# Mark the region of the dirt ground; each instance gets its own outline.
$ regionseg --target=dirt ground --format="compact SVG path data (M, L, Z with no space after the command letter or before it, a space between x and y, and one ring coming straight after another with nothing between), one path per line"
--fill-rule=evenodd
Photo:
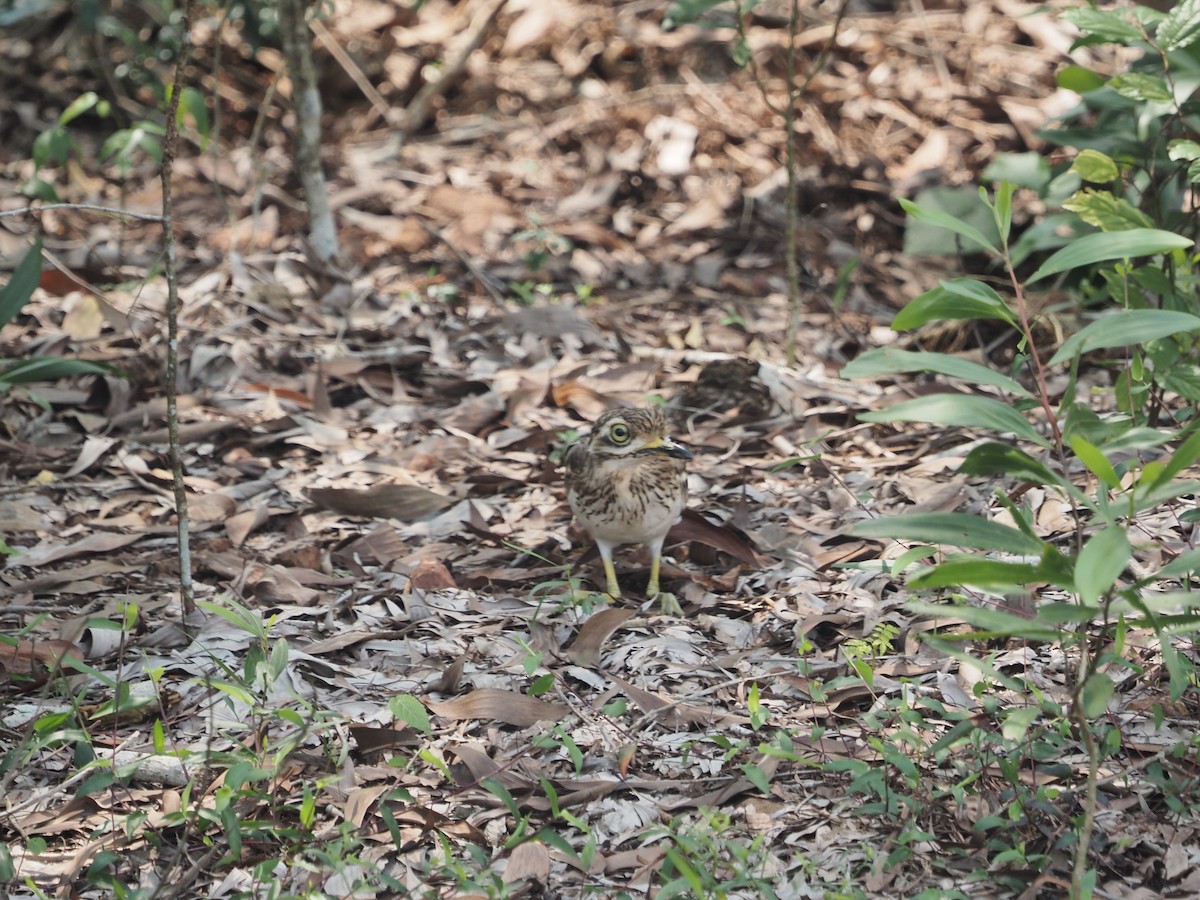
M0 356L69 355L112 363L125 374L33 385L0 398L0 537L17 552L1 572L3 633L20 640L6 657L2 828L20 878L63 897L103 895L88 867L109 850L116 879L149 887L151 869L181 897L254 895L273 847L265 839L219 865L193 830L171 824L182 803L217 810L227 778L196 760L252 754L269 773L237 819L284 817L316 789L312 846L328 847L346 826L364 839L358 864L449 896L472 891L429 863L446 841L461 858L475 845L506 887L534 896L642 896L671 862L661 833L702 823L733 840L762 841L761 881L727 885L725 896L909 896L952 889L983 896L1061 896L1071 859L1061 843L1085 769L1077 742L1067 737L1048 781L1061 787L1059 810L1030 810L1006 836L1031 858L1001 861L975 824L1009 811L998 761L963 798L961 761L914 753L907 784L887 747L910 746L886 713L920 698L972 710L970 673L922 643L902 585L877 562L894 549L845 535L851 523L898 509L989 511L995 485L954 474L971 434L860 424L855 415L921 389L920 383L849 383L838 371L861 350L897 341L888 321L909 299L979 260L904 256L902 198L933 187L972 185L999 152L1058 154L1036 132L1075 102L1054 80L1068 58L1104 68L1043 5L1007 0L852 1L835 37L836 3L801 3L798 62L802 77L833 42L797 104L802 308L795 363L785 358L788 304L784 258L786 5L757 6L746 31L759 76L733 64L734 20L718 6L706 25L663 29L664 3L431 0L415 10L379 0L343 0L314 26L325 106L324 157L345 260L340 275L307 265L303 198L292 168L290 84L270 43L250 54L248 27L197 16L191 85L221 104L208 142L191 129L174 181L182 276L180 404L198 600L194 640L179 627L179 574L163 398L165 288L158 225L74 208L0 218L0 256L13 268L41 222L48 270L31 303L0 334ZM96 160L108 135L152 116L152 88L135 82L137 47L115 36L84 38L85 18L63 2L1 30L0 211L22 209L34 142L81 92L118 90L112 116L75 119L73 162L44 172L64 201L161 212L155 164L136 154L127 173ZM689 515L673 534L662 576L686 615L639 606L649 560L634 548L618 553L623 603L586 595L604 579L587 537L572 526L559 467L563 446L609 406L665 402L692 452ZM1169 814L1161 789L1114 771L1098 826L1103 896L1196 896L1196 819ZM192 750L182 777L133 775L120 789L79 792L80 744L96 755ZM286 891L348 896L347 868L285 862L271 872ZM579 854L586 830L595 843L586 865L546 838L506 848L516 822L489 779L497 779L533 826L560 832ZM1045 648L1009 646L1001 666L1045 666L1044 692L1064 699L1066 670ZM1146 754L1171 746L1143 698L1130 698L1125 731ZM259 697L221 687L274 648L285 648ZM862 772L889 773L906 802L879 811L853 785ZM884 634L871 681L855 676L844 645ZM87 665L64 686L38 664L63 653ZM30 732L58 709L75 710L57 733ZM145 13L119 4L106 11L120 22ZM925 718L927 743L949 725ZM119 821L131 812L146 818L128 834ZM1040 525L1063 513L1048 497Z

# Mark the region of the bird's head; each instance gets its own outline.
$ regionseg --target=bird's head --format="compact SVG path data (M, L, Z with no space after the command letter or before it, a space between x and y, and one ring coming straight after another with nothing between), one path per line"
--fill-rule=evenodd
M602 415L594 425L589 439L590 449L597 457L618 458L630 458L662 455L682 460L692 459L692 453L685 447L673 441L669 435L671 424L666 414L656 407L647 409L634 409L612 410Z

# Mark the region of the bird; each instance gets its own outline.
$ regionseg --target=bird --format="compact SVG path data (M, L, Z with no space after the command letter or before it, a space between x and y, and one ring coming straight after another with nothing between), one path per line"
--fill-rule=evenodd
M614 547L629 544L645 544L651 555L651 569L646 594L651 600L659 598L664 612L682 613L674 596L660 592L661 551L669 529L680 520L687 501L686 466L693 453L670 438L671 422L661 407L610 410L598 417L590 433L570 446L565 457L565 477L568 502L575 516L595 541L604 566L607 594L615 600L621 596L613 563Z

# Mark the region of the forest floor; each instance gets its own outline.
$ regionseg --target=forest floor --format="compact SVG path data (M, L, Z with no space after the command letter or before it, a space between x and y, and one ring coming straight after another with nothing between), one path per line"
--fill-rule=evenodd
M662 28L664 3L429 1L415 11L381 0L336 0L337 13L314 24L326 111L325 159L345 262L342 274L307 265L303 199L293 172L289 88L277 50L248 51L240 31L198 18L192 84L222 106L211 141L187 143L173 182L182 274L180 403L198 610L193 637L180 628L179 573L162 382L166 293L158 225L71 208L42 212L48 270L34 299L0 334L0 356L81 355L118 366L124 375L25 386L0 398L0 535L13 552L0 575L6 674L1 827L16 876L10 895L102 896L120 885L184 896L395 896L399 887L444 895L689 896L1060 896L1070 877L1070 840L1087 760L1072 732L994 753L951 740L961 721L999 739L1001 725L975 670L920 640L954 623L914 617L902 582L882 563L905 549L846 535L853 523L900 509L992 512L996 484L955 474L974 436L957 430L866 425L855 416L925 389L921 381L847 382L839 369L863 350L899 341L986 356L974 331L903 337L887 326L902 305L977 260L906 255L899 197L976 183L1000 152L1065 157L1036 132L1075 101L1054 79L1069 58L1101 66L1042 5L1011 0L914 0L902 13L855 1L797 107L802 304L792 365L784 252L786 10L759 6L746 32L762 83L730 61L737 34L715 10L715 27ZM135 156L125 177L94 160L116 125L152 117L149 93L130 85L134 44L80 35L87 25L62 2L0 34L9 89L0 101L0 210L21 209L35 139L84 90L122 87L114 117L75 119L76 160L43 173L65 201L161 212L155 164ZM656 402L677 413L677 437L692 449L690 514L673 535L662 576L686 615L640 604L649 561L635 548L617 554L624 599L616 605L593 593L604 576L567 506L559 463L563 447L609 406ZM1200 893L1194 761L1162 757L1195 729L1196 703L1122 694L1112 707L1126 750L1104 774L1095 845L1099 897L1191 897ZM993 646L996 668L1035 676L1045 699L1067 702L1071 669L1055 645ZM802 75L834 37L835 3L804 3L798 45ZM11 268L32 244L33 216L0 218L0 256ZM1066 533L1064 506L1035 492L1027 497L1046 536ZM1014 802L1013 769L1041 806ZM446 91L421 93L431 71L450 73ZM65 679L43 670L50 658L68 659ZM90 59L62 56L72 46L97 47Z

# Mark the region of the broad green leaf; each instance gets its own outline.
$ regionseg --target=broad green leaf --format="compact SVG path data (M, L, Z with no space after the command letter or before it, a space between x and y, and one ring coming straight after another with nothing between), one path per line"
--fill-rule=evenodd
M1160 652L1165 666L1169 674L1170 696L1173 701L1178 701L1185 691L1195 689L1192 676L1195 670L1191 661L1184 665L1182 659L1170 640L1169 636L1159 632Z
M922 422L940 425L983 428L1003 434L1013 434L1043 446L1048 446L1048 442L1037 432L1021 414L1008 405L987 397L956 394L937 394L902 402L885 410L860 414L860 420L871 422Z
M1200 494L1200 481L1194 480L1169 480L1165 483L1157 484L1150 490L1143 494L1139 493L1134 506L1134 512L1141 512L1151 509L1177 497L1193 494Z
M1180 578L1185 575L1200 573L1200 549L1193 549L1184 552L1155 573L1151 578L1146 579L1147 582L1162 579ZM1200 593L1192 595L1200 601Z
M1137 101L1164 102L1170 102L1173 98L1169 87L1164 79L1141 72L1130 72L1115 76L1109 80L1109 86L1122 96Z
M1200 402L1200 367L1195 365L1178 363L1169 368L1156 372L1156 380L1165 390L1175 393L1187 400L1194 402Z
M1084 683L1080 695L1081 704L1084 715L1090 719L1098 718L1106 712L1109 703L1115 692L1115 684L1109 676L1102 672L1093 672Z
M973 293L961 287L957 280L946 282L912 300L895 316L891 327L896 331L911 330L932 321L968 319L998 319L1016 327L1017 319L998 294L985 286L983 291ZM961 279L971 284L980 284L969 279ZM992 296L987 296L987 291L991 291Z
M1096 39L1124 44L1143 40L1142 30L1129 17L1126 10L1109 11L1080 7L1065 10L1059 14L1061 18L1078 28L1085 39Z
M1030 537L1018 530L980 516L955 512L917 513L891 516L855 523L849 530L851 534L862 537L920 541L941 546L953 546L980 550L1032 555L1042 555L1044 545L1042 541Z
M1042 622L1056 626L1069 626L1073 628L1092 621L1096 618L1096 611L1074 603L1060 603L1044 603L1037 609L1037 619Z
M988 442L973 448L959 467L959 473L970 475L1004 475L1034 484L1070 487L1070 482L1061 475L1016 446L994 442Z
M121 375L122 373L111 365L84 360L49 357L40 357L17 362L0 370L0 385L28 384L36 382L51 381L78 375L93 374L104 374Z
M985 588L1017 587L1041 581L1037 566L1025 563L1015 563L977 557L944 562L909 580L908 586L914 589L923 590L971 585Z
M1085 189L1078 192L1062 204L1064 208L1075 213L1088 224L1107 232L1124 231L1149 228L1153 225L1152 220L1144 213L1122 198L1115 197L1111 192L1104 190Z
M1179 161L1183 160L1190 161L1200 159L1200 144L1195 141L1186 139L1178 139L1170 142L1168 146L1168 157L1174 161Z
M1089 324L1066 340L1050 360L1049 365L1061 363L1094 350L1138 345L1177 334L1200 331L1200 317L1188 313L1170 310L1147 309L1143 310L1123 310L1106 315ZM1117 238L1120 234L1096 235Z
M11 322L29 300L40 281L42 269L42 242L40 236L14 270L8 282L0 291L0 328Z
M63 111L59 117L59 125L66 125L79 116L96 106L100 100L99 96L94 92L86 92L79 97L74 101Z
M935 619L949 617L960 619L979 631L989 635L1002 636L1015 635L1031 640L1055 641L1061 637L1060 629L1047 626L1027 617L994 608L968 606L957 606L949 607L915 601L906 605L916 613ZM981 664L984 660L975 660L976 664ZM959 636L967 639L972 636ZM980 665L983 670L988 670Z
M1149 464L1145 467L1142 482L1139 486L1147 490L1151 490L1168 482L1194 463L1200 456L1200 428L1196 428L1172 454L1170 458L1159 472L1151 479L1147 480L1147 475L1151 469Z
M77 145L75 141L65 129L59 126L45 130L35 138L32 150L32 155L36 168L40 169L47 164L54 165L64 165Z
M841 374L846 378L865 378L916 372L932 372L958 378L973 384L993 386L1022 397L1031 397L1030 393L1016 381L981 364L946 354L907 351L892 347L886 347L869 351L860 355L843 367Z
M985 168L981 174L981 179L989 183L1009 182L1019 187L1026 187L1041 193L1049 183L1053 174L1050 165L1043 155L1034 151L1020 153L999 153Z
M1014 742L1024 742L1030 727L1040 714L1041 710L1036 706L1027 706L1005 710L1002 714L1001 734L1006 740Z
M1012 198L1016 187L1011 183L1003 180L995 192L994 201L992 205L996 225L1000 235L1002 244L1007 245L1011 234L1012 214ZM987 194L985 189L980 187L981 196L987 203Z
M1119 169L1111 157L1097 150L1088 148L1081 151L1072 162L1071 170L1077 172L1084 181L1104 184L1109 183L1117 179L1119 175Z
M1103 453L1094 445L1085 439L1082 435L1074 434L1069 437L1069 443L1074 453L1080 460L1107 488L1114 489L1119 487L1120 479L1111 463Z
M1075 568L1075 582L1076 590L1084 606L1093 607L1098 605L1100 598L1112 590L1118 578L1132 556L1132 550L1124 529L1117 526L1108 526L1090 537L1081 550Z
M1168 52L1188 47L1200 39L1200 0L1181 0L1169 12L1166 18L1159 23L1156 33L1156 40L1161 50Z
M1009 495L999 491L997 498L1001 504L1009 513L1013 521L1021 532L1033 540L1040 540L1033 528L1026 510L1018 506Z
M710 9L721 4L725 0L675 0L667 8L662 24L662 29L668 31L692 23Z
M1088 234L1052 255L1029 279L1030 283L1060 272L1101 262L1131 258L1168 252L1172 250L1190 248L1194 242L1190 239L1167 231L1151 229L1133 229L1126 231Z
M427 734L431 733L431 725L428 711L415 696L408 694L401 694L392 697L388 702L388 708L395 718L420 731Z
M180 95L180 103L177 114L177 124L181 126L185 123L186 117L191 117L201 138L201 149L206 151L208 141L211 135L211 126L208 114L205 95L195 88L185 87Z
M1106 78L1093 70L1077 65L1072 64L1064 67L1059 71L1056 78L1057 86L1082 94L1103 87L1106 83Z
M995 256L999 256L999 251L987 237L975 227L942 211L919 205L902 197L899 202L908 215L917 221L951 231L968 240Z

